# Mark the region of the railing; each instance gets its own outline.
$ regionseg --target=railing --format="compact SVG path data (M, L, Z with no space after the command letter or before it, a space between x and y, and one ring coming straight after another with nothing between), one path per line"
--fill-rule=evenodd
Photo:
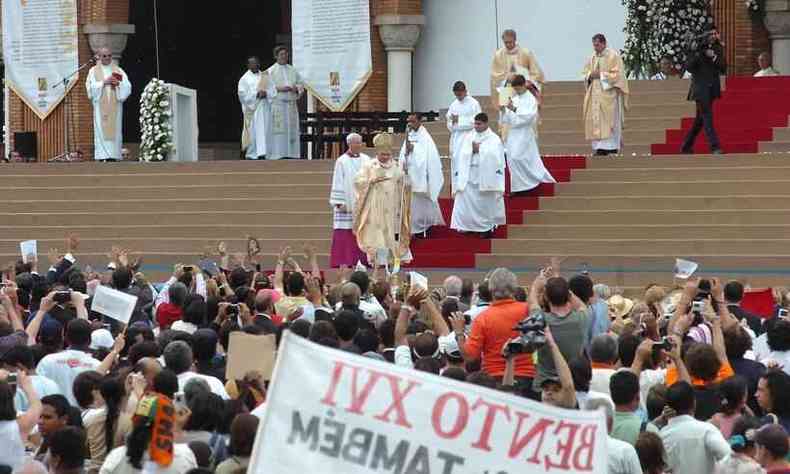
M312 159L321 159L334 158L343 154L347 149L346 138L349 133L356 133L362 136L363 142L369 147L373 147L373 139L376 134L385 131L392 133L405 133L409 112L388 113L384 112L328 112L320 111L315 113L303 114L300 121L301 141L304 145L303 150L312 149ZM434 111L420 113L423 121L436 121L439 117L439 113Z

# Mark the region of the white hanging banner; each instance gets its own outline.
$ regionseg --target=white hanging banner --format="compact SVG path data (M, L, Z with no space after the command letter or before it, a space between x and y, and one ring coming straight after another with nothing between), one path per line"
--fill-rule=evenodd
M292 24L293 64L302 77L308 90L329 109L336 112L345 110L366 83L372 72L370 15L369 0L292 0Z
M3 57L6 83L36 114L42 120L48 116L76 83L76 76L65 88L60 82L78 68L78 45L77 0L2 0Z

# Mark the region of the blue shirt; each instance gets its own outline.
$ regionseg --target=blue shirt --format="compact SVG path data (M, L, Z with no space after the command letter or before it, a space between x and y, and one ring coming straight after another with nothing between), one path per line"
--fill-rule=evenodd
M592 338L598 335L607 333L610 328L610 323L608 305L604 300L597 299L589 305L589 311L591 316L590 325L585 343L585 347L589 347Z

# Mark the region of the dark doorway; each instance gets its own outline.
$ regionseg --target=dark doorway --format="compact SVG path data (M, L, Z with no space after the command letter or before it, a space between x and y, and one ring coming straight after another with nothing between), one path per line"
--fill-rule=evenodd
M251 55L259 56L264 68L272 64L272 50L276 43L278 34L288 33L282 29L290 27L283 19L283 6L291 3L278 0L238 0L216 3L181 0L158 0L161 80L197 90L198 103L199 137L201 142L231 142L239 140L242 124L241 112L237 97L237 82L246 69L246 58ZM139 99L143 88L156 73L156 63L154 37L154 0L130 0L130 22L136 26L136 33L130 37L121 62L133 85L133 93L124 107L124 141L139 142Z

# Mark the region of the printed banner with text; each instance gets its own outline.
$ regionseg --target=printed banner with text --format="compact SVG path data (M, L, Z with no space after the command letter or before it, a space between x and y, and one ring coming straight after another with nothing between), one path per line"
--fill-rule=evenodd
M78 68L78 47L77 0L2 0L3 56L6 83L36 114L42 121L57 106L76 81L73 77L68 87L64 87L61 81Z
M370 15L369 0L292 0L292 22L293 64L303 78L309 91L332 111L341 111L345 110L370 77L372 69Z
M504 393L316 345L286 331L267 398L265 414L259 427L248 473L289 474L300 472L358 474L375 472L394 473L492 474L571 473L606 473L607 432L603 413L559 409Z

